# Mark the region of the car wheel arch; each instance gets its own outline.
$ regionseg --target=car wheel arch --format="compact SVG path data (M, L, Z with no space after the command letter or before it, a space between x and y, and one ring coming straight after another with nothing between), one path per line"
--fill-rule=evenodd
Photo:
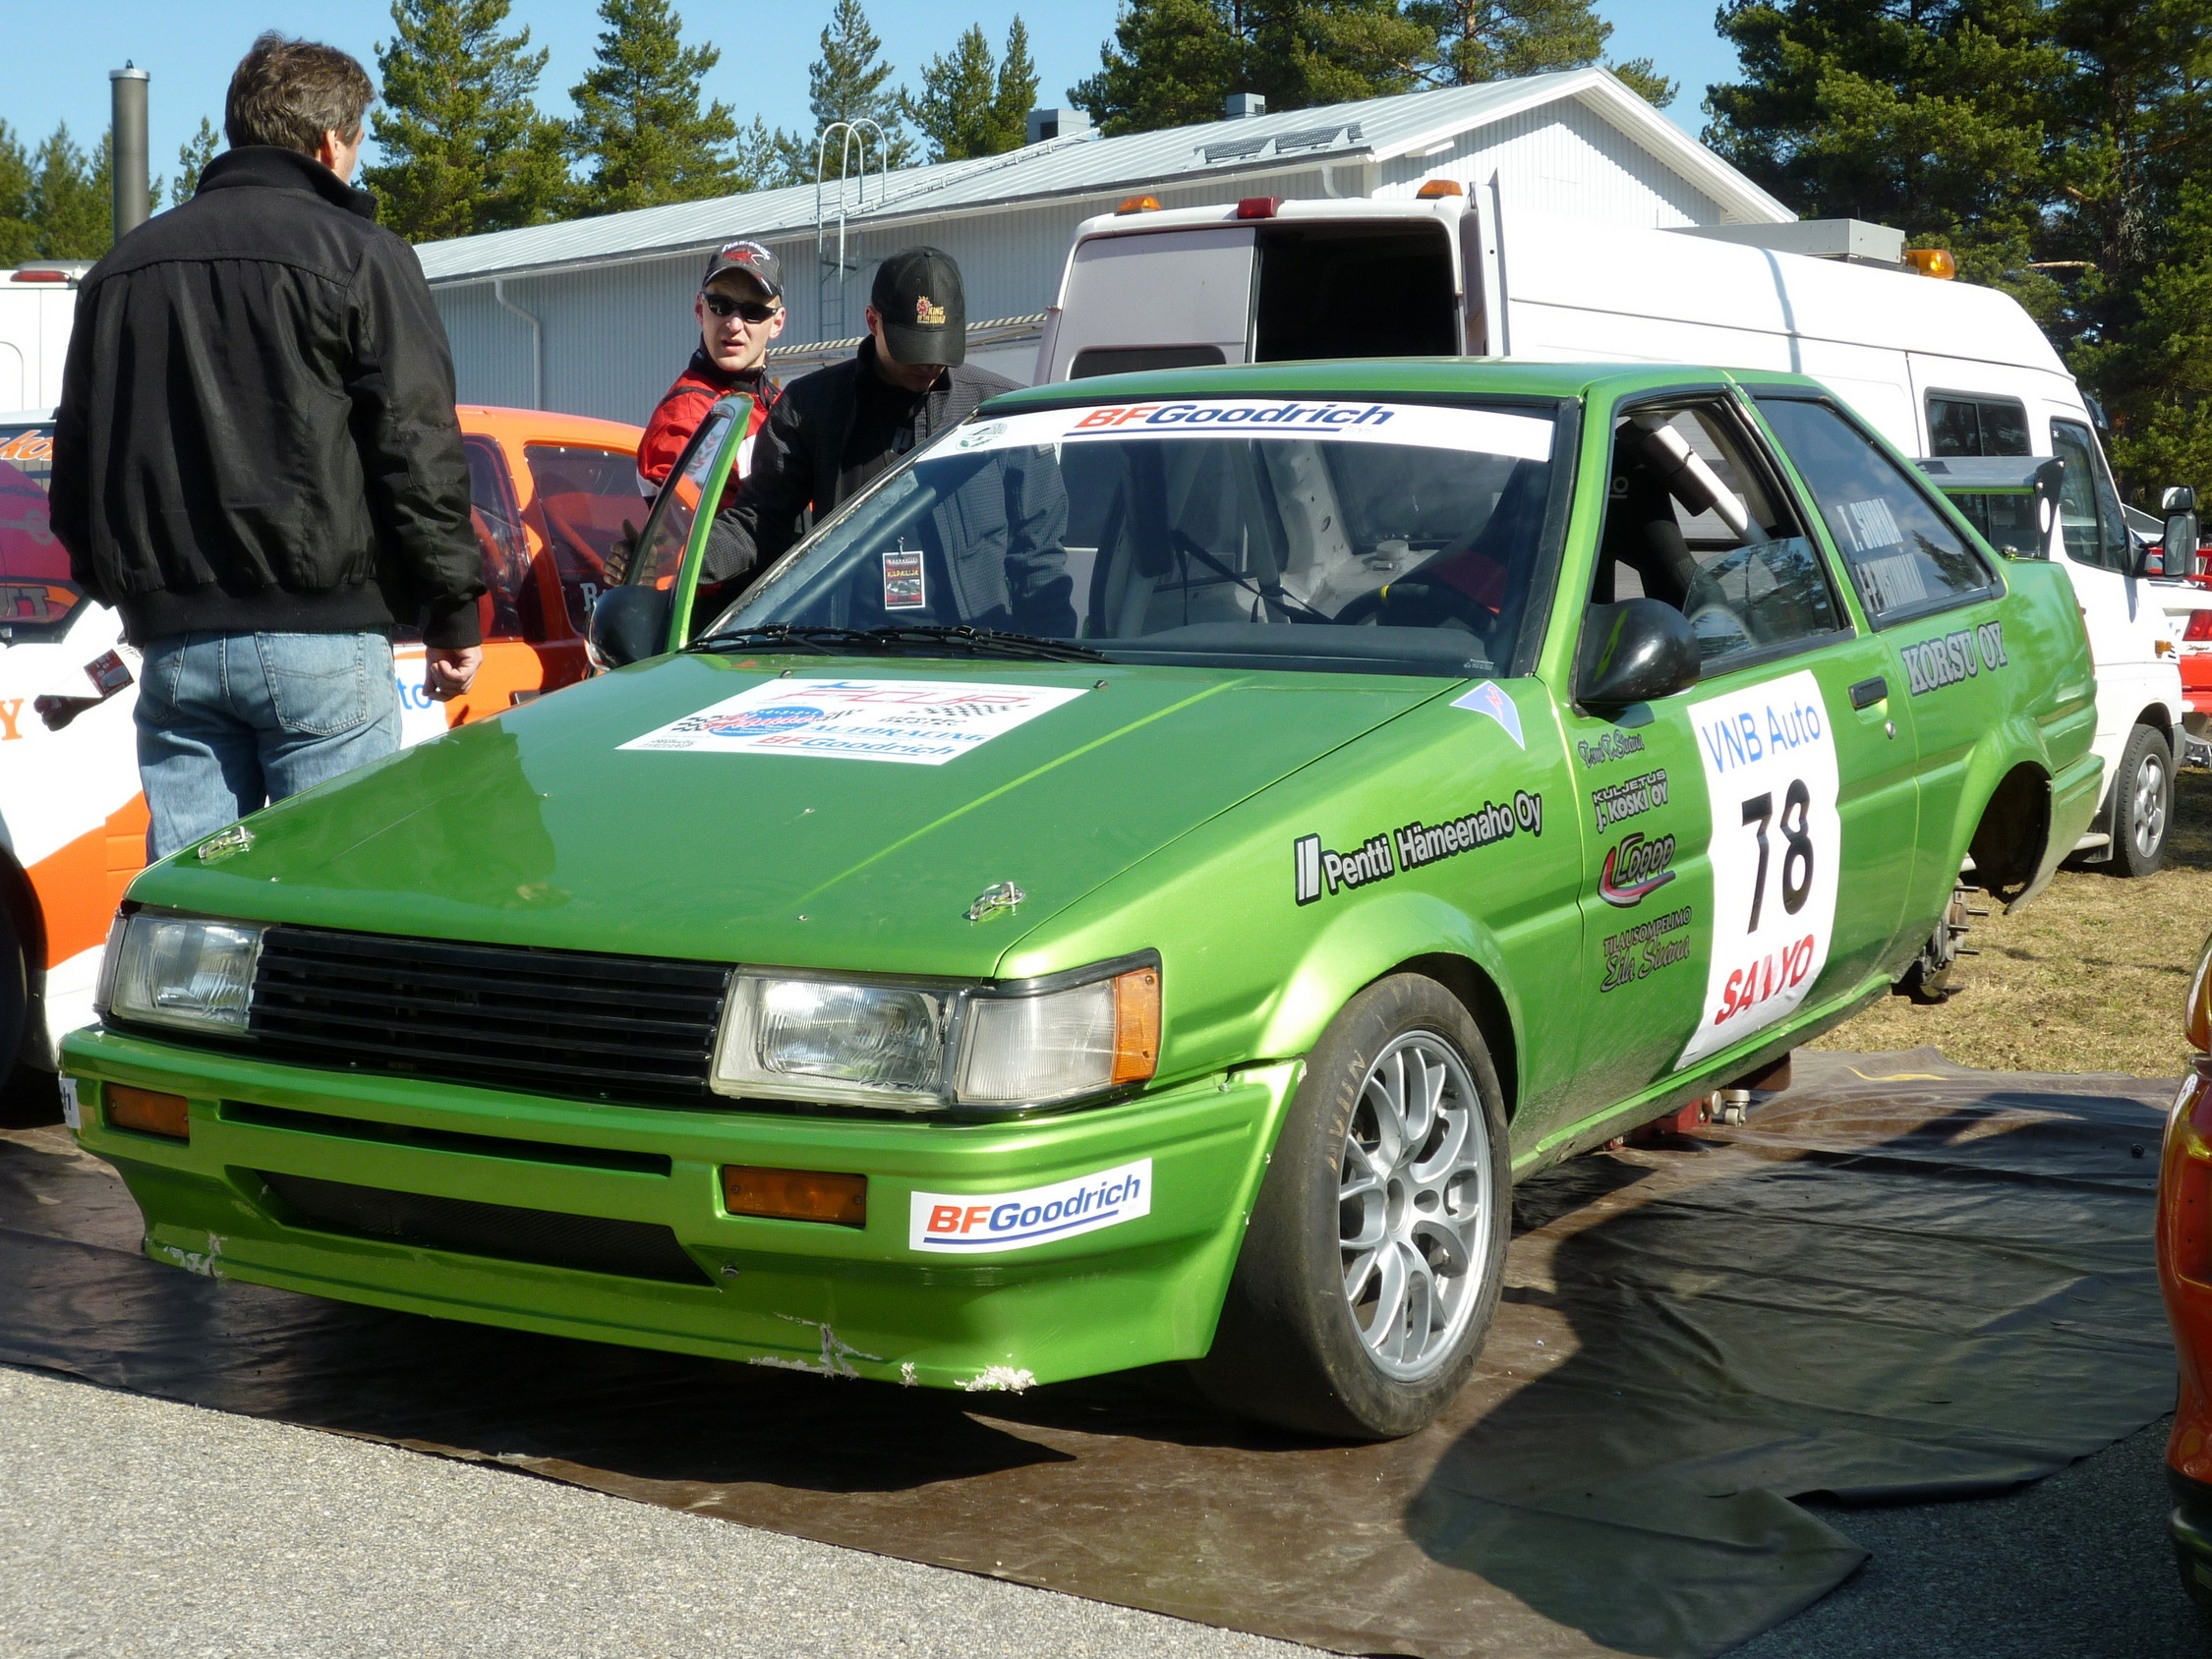
M2052 775L2039 764L2023 761L2014 765L2001 776L1984 797L1965 850L1974 861L1973 884L2009 905L2023 901L2045 863L2052 814Z
M1345 911L1310 938L1269 1009L1254 1053L1272 1056L1308 1055L1338 1011L1366 987L1395 972L1418 972L1439 981L1466 1006L1492 1050L1509 1122L1519 1100L1522 1012L1496 940L1476 920L1436 895L1408 892L1376 895Z

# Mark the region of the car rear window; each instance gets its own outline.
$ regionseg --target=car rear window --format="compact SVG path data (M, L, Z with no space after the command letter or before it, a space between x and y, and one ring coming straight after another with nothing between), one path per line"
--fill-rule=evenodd
M47 425L0 427L0 641L42 642L60 638L84 594L70 578L70 560L50 526L48 498L52 461L52 429Z

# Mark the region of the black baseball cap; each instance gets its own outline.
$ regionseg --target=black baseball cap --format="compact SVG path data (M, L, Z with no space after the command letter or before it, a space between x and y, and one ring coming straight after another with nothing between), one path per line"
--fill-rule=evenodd
M892 358L902 365L957 365L964 361L965 328L963 288L959 267L950 256L930 246L906 249L885 259L875 274L870 303L881 317Z
M782 299L783 292L780 262L766 247L756 241L740 240L726 244L715 252L700 282L703 289L719 275L730 271L738 272L757 282L770 299Z

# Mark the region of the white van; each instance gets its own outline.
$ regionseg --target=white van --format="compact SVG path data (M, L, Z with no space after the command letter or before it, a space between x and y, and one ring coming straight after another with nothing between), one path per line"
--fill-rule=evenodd
M90 268L91 261L45 261L20 267L0 267L0 410L15 411L54 405L60 398L64 362L72 325L79 279Z
M2173 768L2184 709L2173 626L2146 578L2142 542L2130 534L2083 395L2040 329L2008 295L1922 275L1904 260L1901 233L1848 220L1646 232L1502 209L1495 185L1471 198L1453 181L1432 180L1415 200L1246 200L1232 206L1162 210L1146 196L1078 226L1037 354L1037 381L1154 368L1344 357L1476 355L1549 361L1686 363L1819 376L1908 457L2046 456L2064 459L2063 545L2097 662L2100 718L2096 747L2112 785L2079 854L2131 875L2157 869L2171 810Z

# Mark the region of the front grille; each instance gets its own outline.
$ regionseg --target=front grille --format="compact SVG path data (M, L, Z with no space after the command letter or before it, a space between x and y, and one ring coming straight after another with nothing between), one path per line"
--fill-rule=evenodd
M414 939L280 926L265 934L255 981L249 1030L263 1047L330 1066L384 1070L562 1095L699 1103L712 1099L706 1084L729 969L707 963Z
M477 1201L405 1193L280 1173L261 1172L261 1177L289 1211L281 1220L318 1230L395 1241L466 1254L679 1284L708 1285L714 1283L681 1247L671 1230L664 1225L579 1216Z

